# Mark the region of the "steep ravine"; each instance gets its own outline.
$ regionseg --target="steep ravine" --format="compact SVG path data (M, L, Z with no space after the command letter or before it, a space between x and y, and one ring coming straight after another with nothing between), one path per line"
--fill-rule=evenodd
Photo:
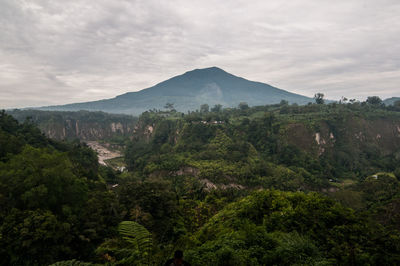
M129 137L133 132L137 119L136 117L125 115L109 114L101 112L89 112L87 111L71 112L43 111L33 110L16 110L8 112L22 123L28 119L39 127L44 134L50 138L58 140L65 140L78 139L88 141L93 141L104 140L119 137Z
M107 165L106 160L112 159L115 158L120 157L123 155L118 151L113 150L113 151L96 141L86 141L87 145L95 151L96 151L98 155L98 159L99 163L103 165Z

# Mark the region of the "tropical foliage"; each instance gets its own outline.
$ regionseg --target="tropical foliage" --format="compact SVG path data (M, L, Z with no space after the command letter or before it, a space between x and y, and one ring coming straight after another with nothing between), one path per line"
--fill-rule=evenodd
M350 102L344 100L340 103L303 105L290 105L284 101L276 105L250 107L243 102L236 108L202 105L199 111L185 114L173 110L160 112L153 110L142 114L126 147L125 156L128 171L120 172L98 165L96 154L80 141L59 142L46 138L30 120L20 123L2 111L0 116L0 265L138 265L161 265L178 249L184 250L185 259L193 265L398 265L400 261L400 139L396 131L400 123L400 113L395 106L386 107L382 104Z

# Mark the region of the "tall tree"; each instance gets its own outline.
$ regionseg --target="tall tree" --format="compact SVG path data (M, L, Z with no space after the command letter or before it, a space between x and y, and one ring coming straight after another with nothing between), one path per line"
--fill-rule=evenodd
M249 109L249 105L245 102L240 102L238 106L240 110L245 110Z
M163 107L166 109L171 112L174 111L176 111L174 107L174 103L165 103L167 104Z
M322 93L316 93L314 96L315 102L318 104L324 104L325 102L324 98L324 94Z
M200 107L200 112L203 113L208 113L209 111L209 105L207 104L202 104Z
M378 106L376 105L381 105L382 103L382 99L381 101L380 97L376 96L369 96L366 101L368 104Z
M214 112L220 112L222 109L222 105L220 104L215 104L217 105L213 105L215 106L211 108L211 111Z

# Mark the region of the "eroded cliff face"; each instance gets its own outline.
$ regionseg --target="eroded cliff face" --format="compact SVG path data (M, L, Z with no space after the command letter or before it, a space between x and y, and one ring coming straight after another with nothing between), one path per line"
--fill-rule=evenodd
M398 153L400 154L400 119L395 117L386 117L365 118L357 116L340 117L324 119L319 119L303 121L294 121L290 122L278 121L280 125L280 132L278 135L279 145L291 144L295 146L301 150L318 157L341 150L345 147L355 152L375 149L382 156ZM170 143L176 144L181 136L185 131L185 123L181 122L177 122L170 126L165 121L159 122L138 121L133 130L132 140L140 140L148 142L159 135L161 130L163 131ZM224 128L228 125L223 125Z
M39 128L49 137L55 139L61 140L66 139L72 139L77 138L83 140L99 140L111 138L115 136L128 136L133 133L134 123L132 122L121 122L117 121L113 122L94 122L75 120L68 119L62 122L54 123L39 124Z
M16 119L22 122L28 118L39 127L44 134L53 139L61 140L68 139L77 139L91 141L109 139L115 137L122 136L124 137L132 135L137 119L136 117L125 115L109 114L101 112L86 112L88 111L70 112L42 111L33 110L15 110L10 112Z
M354 149L364 149L367 147L376 147L382 155L386 155L398 152L400 149L400 121L391 119L381 118L377 118L369 120L357 117L353 117L342 121L321 121L315 124L311 127L301 123L295 123L287 125L285 137L287 142L303 150L313 153L318 156L330 151L334 151L339 146L348 146Z

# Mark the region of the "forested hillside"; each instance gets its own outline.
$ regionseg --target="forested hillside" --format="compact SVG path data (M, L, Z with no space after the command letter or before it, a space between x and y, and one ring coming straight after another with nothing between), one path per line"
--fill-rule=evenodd
M167 113L146 112L140 117L132 142L127 150L126 161L131 170L151 175L171 173L190 167L193 174L201 179L207 179L212 182L221 183L235 182L245 186L252 185L273 185L277 188L284 188L285 180L277 180L275 186L272 182L279 177L293 176L286 181L294 183L293 189L308 189L333 185L327 182L332 179L337 183L348 179L357 181L381 171L392 172L400 163L400 114L397 108L356 103L352 104L314 104L303 106L283 104L256 107L250 108L245 104L235 109L227 109L211 111L204 107L202 111L185 114L173 112Z
M242 103L237 108L223 109L219 106L202 105L199 111L185 114L173 110L161 112L149 111L141 114L125 153L128 171L121 173L98 165L95 154L82 144L52 141L46 138L28 121L21 124L5 113L1 113L0 142L1 146L0 163L0 242L1 264L30 265L161 265L178 249L184 250L185 259L194 265L394 265L400 264L400 109L371 103L290 105L283 100L280 104L255 107Z
M88 147L77 142L73 143L63 143L54 141L47 138L32 124L28 122L21 124L3 111L0 114L0 265L47 265L58 260L73 258L88 260L94 258L94 249L107 237L111 236L119 220L114 214L116 210L112 209L117 205L115 195L108 190L104 181L102 171L99 167L96 154Z

